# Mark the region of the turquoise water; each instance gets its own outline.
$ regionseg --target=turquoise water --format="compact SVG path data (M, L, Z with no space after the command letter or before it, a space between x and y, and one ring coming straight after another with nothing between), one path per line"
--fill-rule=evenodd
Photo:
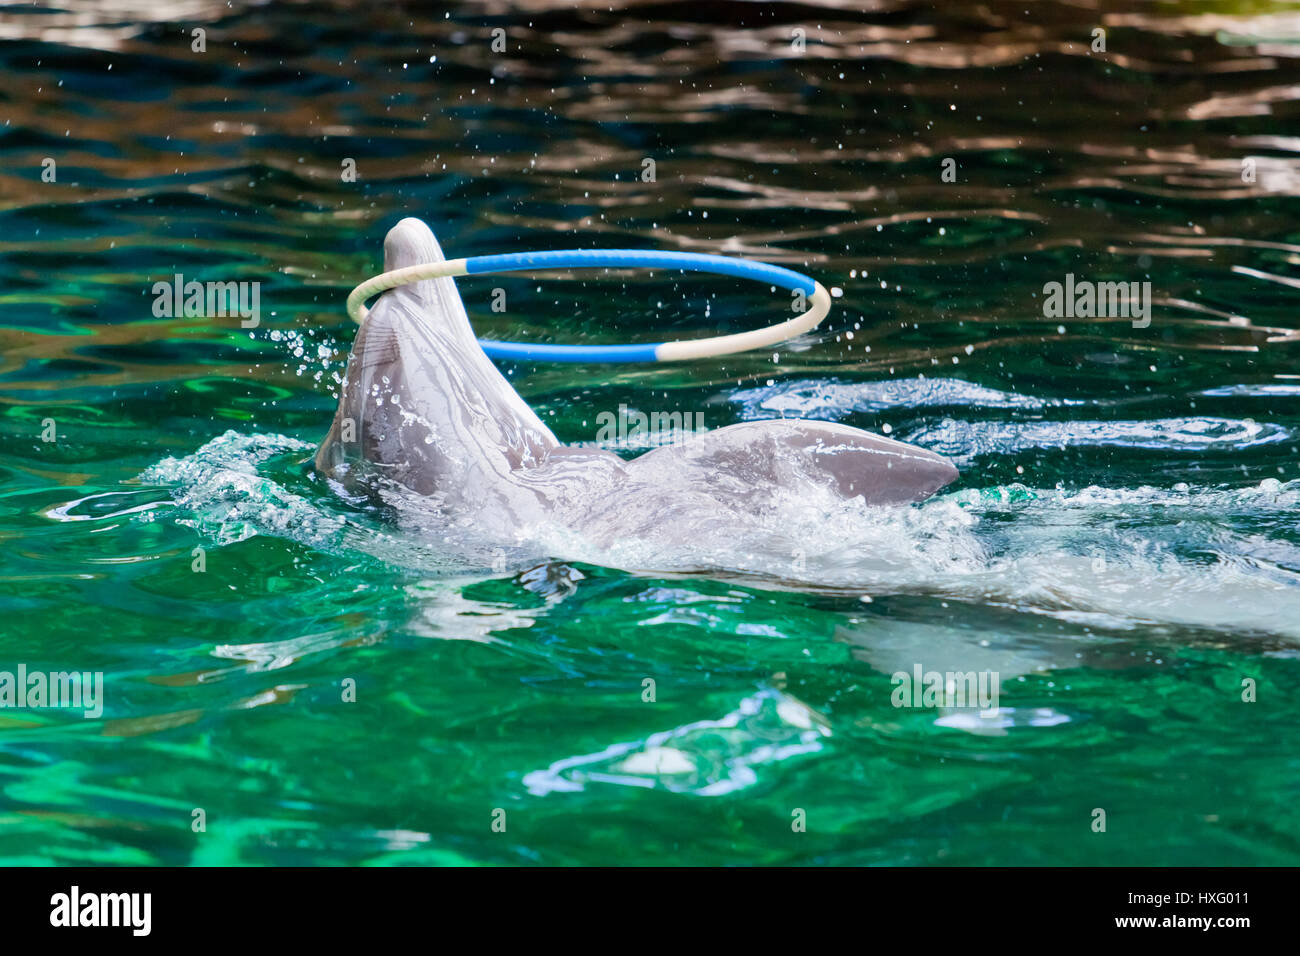
M82 3L6 8L0 27L0 669L103 672L103 714L0 708L0 862L12 864L1297 864L1300 686L1300 371L1297 366L1300 20L1285 3L1107 4L1105 54L1088 49L1098 14L1068 4L882 5L865 15L832 5L637 5L613 12L460 4L452 12L314 3L272 7L197 3L182 23ZM709 427L785 415L844 422L942 452L962 468L958 483L914 509L804 508L760 542L712 535L679 548L632 540L595 560L579 541L533 536L489 568L390 511L338 496L309 467L331 417L353 329L342 308L348 290L378 269L383 232L405 214L425 218L453 256L564 247L642 247L746 255L804 270L843 292L823 329L777 351L671 366L502 366L562 441L597 442L597 416L619 408L699 414ZM728 279L589 274L462 280L469 314L484 337L604 344L734 332L785 317L768 291ZM248 330L234 317L156 317L152 285L179 272L189 279L260 282L261 324ZM1044 317L1044 285L1066 277L1152 283L1151 321ZM1000 713L893 706L894 674L916 668L1000 674Z

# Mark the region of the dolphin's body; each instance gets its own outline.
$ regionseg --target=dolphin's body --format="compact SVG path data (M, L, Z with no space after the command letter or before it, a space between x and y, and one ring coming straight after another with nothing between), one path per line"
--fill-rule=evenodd
M925 499L958 476L954 465L934 453L843 425L806 420L774 420L743 423L705 432L681 444L657 448L629 461L607 451L563 446L515 391L478 345L452 278L442 278L401 286L384 294L366 318L354 341L335 419L315 458L318 471L347 484L360 473L381 476L429 500L463 527L506 542L516 541L520 529L541 523L567 528L600 547L631 537L689 541L700 536L773 521L772 508L810 494L873 505L904 505ZM423 221L407 217L390 230L385 242L385 271L444 259L437 241Z

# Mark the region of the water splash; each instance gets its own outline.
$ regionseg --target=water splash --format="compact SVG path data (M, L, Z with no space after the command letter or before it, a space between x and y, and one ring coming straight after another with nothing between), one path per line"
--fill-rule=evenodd
M884 381L854 382L799 379L731 392L728 400L741 405L741 416L748 420L781 417L838 420L849 414L877 412L895 408L955 407L1009 409L1040 409L1085 404L1078 400L1044 398L987 388L960 379L908 377Z
M243 435L231 430L201 446L194 454L180 458L167 457L141 474L139 480L147 484L172 486L178 511L176 520L214 539L220 545L244 540L258 533L271 534L318 546L339 546L345 522L342 518L331 516L305 498L294 493L263 473L267 465L290 455L302 456L314 448L311 443L279 435Z

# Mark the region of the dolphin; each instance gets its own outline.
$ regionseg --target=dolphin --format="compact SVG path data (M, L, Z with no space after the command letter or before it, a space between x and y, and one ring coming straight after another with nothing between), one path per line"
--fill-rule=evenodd
M493 540L516 541L522 529L542 523L567 529L600 547L635 537L677 542L779 523L779 508L810 496L868 506L902 506L923 500L958 477L953 463L929 451L841 424L791 419L746 422L699 433L682 443L657 447L629 461L605 449L566 446L561 443L488 358L476 340L453 279L422 280L387 291L370 310L354 339L334 420L314 459L317 471L346 488L373 488L376 479L430 504L459 527ZM385 271L445 259L431 229L418 218L405 218L388 232L384 245Z

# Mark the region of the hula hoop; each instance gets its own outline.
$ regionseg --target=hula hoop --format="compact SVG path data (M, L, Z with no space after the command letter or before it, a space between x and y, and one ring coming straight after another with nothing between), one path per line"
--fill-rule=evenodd
M416 265L380 274L358 285L347 298L347 314L360 325L368 313L363 303L370 297L398 286L426 279L557 268L660 268L732 276L758 281L809 296L809 307L795 318L756 330L701 339L630 345L581 346L478 340L490 358L537 359L559 362L655 362L678 361L732 354L776 345L817 327L829 312L832 297L819 282L792 270L747 259L695 253L628 250L562 250L471 257Z

